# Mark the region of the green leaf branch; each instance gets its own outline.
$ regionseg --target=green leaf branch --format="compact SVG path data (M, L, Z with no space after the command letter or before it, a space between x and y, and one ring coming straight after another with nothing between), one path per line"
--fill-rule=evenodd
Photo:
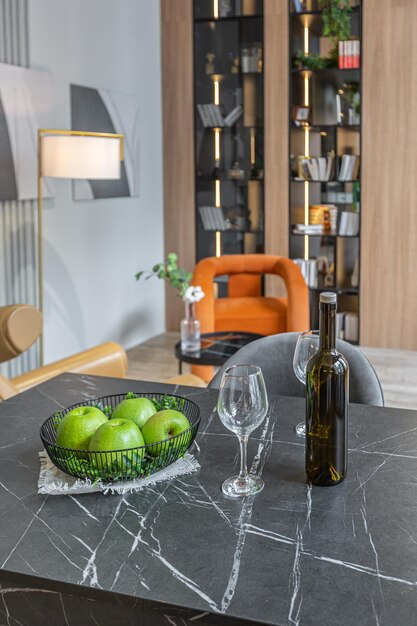
M173 288L178 290L178 295L182 298L186 291L192 278L192 273L188 272L184 269L178 266L178 257L176 253L169 253L165 261L154 265L151 271L139 271L135 276L137 281L143 278L147 280L153 277L156 277L167 281Z

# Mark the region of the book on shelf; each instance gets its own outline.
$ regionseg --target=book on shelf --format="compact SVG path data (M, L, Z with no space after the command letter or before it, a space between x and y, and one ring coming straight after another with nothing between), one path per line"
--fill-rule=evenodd
M334 153L332 152L325 157L311 157L302 159L301 164L302 171L306 179L309 179L313 181L321 181L325 182L330 180L332 173L334 158Z
M293 234L310 235L320 235L324 233L324 229L323 224L308 224L310 225L302 224L295 224L293 227Z
M217 231L215 230L223 231L228 229L229 225L223 214L223 210L220 208L212 206L200 206L198 207L204 230L209 231Z
M360 42L357 38L344 41L339 41L338 46L338 65L339 69L360 69Z
M339 235L344 236L357 236L359 233L359 213L343 211L340 216L339 231Z
M336 313L336 333L338 338L343 339L347 341L354 342L358 342L359 336L359 320L357 312L347 311L341 311Z
M230 127L234 125L236 123L243 113L243 109L241 105L237 105L229 114L224 117L224 122L225 126Z
M352 181L357 179L359 171L359 167L360 161L359 156L350 154L343 154L341 163L340 168L338 180L341 181Z
M317 259L308 259L296 258L298 259L293 259L294 263L299 267L305 281L308 287L317 288L318 284L318 270Z
M224 117L223 117L221 109L219 105L208 103L210 104L197 104L197 109L204 127L205 128L220 128L233 126L241 116L243 112L242 106L238 105Z

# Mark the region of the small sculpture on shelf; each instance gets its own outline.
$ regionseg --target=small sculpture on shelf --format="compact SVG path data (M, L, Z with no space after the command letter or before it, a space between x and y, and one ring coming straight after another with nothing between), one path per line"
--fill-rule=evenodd
M206 59L205 70L206 74L210 75L214 74L215 70L214 65L215 54L210 52L206 54Z
M240 71L240 58L238 54L234 54L233 52L229 52L230 66L230 72L233 74L238 74Z
M238 160L235 160L231 168L229 169L228 174L229 179L234 180L240 180L244 179L245 175L244 169L241 166Z
M242 204L237 204L227 208L226 213L226 219L229 225L230 230L242 231L246 231L250 230L251 225L250 223L248 211Z

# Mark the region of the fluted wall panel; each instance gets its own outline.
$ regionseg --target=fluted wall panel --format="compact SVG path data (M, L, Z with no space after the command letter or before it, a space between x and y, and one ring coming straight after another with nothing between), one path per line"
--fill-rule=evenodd
M10 201L0 203L0 305L19 303L27 303L37 305L36 222L36 200L31 201ZM28 0L0 0L0 62L29 67ZM33 346L30 350L13 361L0 366L1 373L7 376L14 376L36 367L38 360L38 346Z

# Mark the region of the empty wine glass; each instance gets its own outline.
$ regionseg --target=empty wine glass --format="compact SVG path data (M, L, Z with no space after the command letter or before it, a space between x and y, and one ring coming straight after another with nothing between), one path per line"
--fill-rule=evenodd
M319 344L319 330L309 330L301 333L298 337L294 354L293 363L294 372L297 378L305 385L306 383L306 369L308 362L313 355L317 352ZM305 422L300 422L295 427L296 434L300 437L305 437Z
M248 496L259 492L264 488L264 483L260 476L248 474L247 467L247 443L250 433L260 425L266 416L268 408L268 402L264 379L260 367L251 365L235 365L226 369L223 375L220 387L217 408L221 421L227 428L238 436L241 454L240 473L224 481L222 488L224 494L233 497Z

